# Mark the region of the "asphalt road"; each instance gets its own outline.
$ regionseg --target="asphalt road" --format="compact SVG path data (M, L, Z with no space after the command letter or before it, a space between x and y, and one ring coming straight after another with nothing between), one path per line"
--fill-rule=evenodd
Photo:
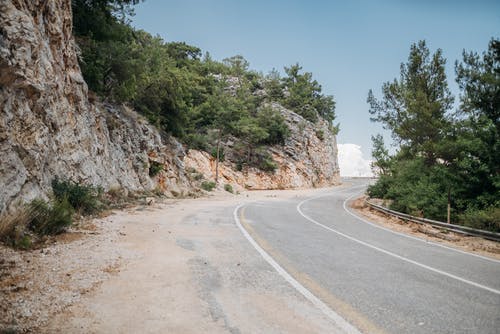
M266 253L302 287L319 299L328 308L364 333L500 333L500 261L473 255L389 231L355 217L345 204L346 200L362 191L366 181L360 180L350 180L351 185L311 198L301 198L285 201L265 201L250 203L240 207L235 213L243 228L262 250Z

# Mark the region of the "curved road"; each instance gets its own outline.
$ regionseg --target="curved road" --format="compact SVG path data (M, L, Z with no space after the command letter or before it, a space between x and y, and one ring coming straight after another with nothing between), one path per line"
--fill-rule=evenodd
M366 185L365 180L349 180L350 185L313 198L274 202L270 201L255 202L241 206L235 211L235 217L240 227L261 253L286 278L304 294L312 294L313 301L336 322L346 320L344 329L348 332L381 333L500 333L500 261L467 253L387 230L356 217L345 204L348 199L360 193Z

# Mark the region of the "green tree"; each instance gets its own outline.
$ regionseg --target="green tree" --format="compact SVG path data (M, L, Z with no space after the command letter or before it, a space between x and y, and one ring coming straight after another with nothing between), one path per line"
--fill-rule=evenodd
M390 163L390 158L389 153L385 146L383 136L379 134L375 136L371 136L373 148L372 153L372 157L375 159L372 163L372 168L374 172L380 175L386 175L389 173Z
M259 143L264 144L268 144L273 145L275 144L284 145L286 140L290 134L290 130L287 125L283 116L276 110L269 106L265 106L258 112L257 119L257 124L267 133L267 137L261 138Z
M301 73L302 68L299 64L295 64L289 67L285 67L286 77L282 78L282 82L285 93L282 101L284 106L294 111L302 116L309 121L316 122L320 116L330 123L335 119L335 102L332 96L328 96L322 95L322 87L317 81L312 79L312 73L309 72Z
M412 46L408 63L402 66L402 80L383 85L384 99L380 103L371 93L368 100L374 120L383 122L400 144L399 150L393 157L388 157L381 137L373 137L375 165L382 165L384 171L376 183L367 190L370 196L392 199L391 207L396 210L437 219L446 219L446 208L448 204L448 194L451 195L451 217L463 224L500 231L500 180L499 173L500 145L498 129L500 80L500 48L497 40L492 40L487 51L481 57L475 53L463 53L463 62L456 62L457 81L462 90L460 111L452 115L445 115L451 96L446 87L443 65L444 61L438 52L430 58L424 43ZM429 118L434 115L439 122Z
M269 100L274 101L280 101L284 98L283 92L283 88L281 82L281 78L279 73L276 69L272 69L265 78L264 87L268 96Z
M382 87L383 98L379 102L374 96L370 89L367 101L370 105L371 120L381 122L385 128L391 131L394 139L398 142L402 150L407 152L410 156L423 156L428 165L436 164L437 157L436 143L443 139L450 124L450 120L446 114L451 108L454 100L448 88L445 72L445 65L446 61L442 56L442 52L439 48L432 56L424 40L411 46L408 62L401 64L401 72L400 79L384 83Z
M462 90L460 111L466 118L458 122L455 139L451 145L456 156L450 163L450 166L461 179L460 200L457 204L463 210L481 210L490 207L500 207L500 202L498 194L500 194L500 59L500 40L492 39L489 44L487 51L481 56L476 53L463 52L463 62L456 62L457 82Z
M234 75L239 78L242 78L244 74L248 71L249 66L249 62L242 56L240 55L236 55L231 57L223 59L223 64L227 66L230 70L231 74Z
M463 63L456 62L456 66L457 82L463 91L461 109L466 113L475 118L486 117L498 128L500 125L500 40L496 39L492 39L489 43L488 49L481 58L477 53L471 52L463 52Z

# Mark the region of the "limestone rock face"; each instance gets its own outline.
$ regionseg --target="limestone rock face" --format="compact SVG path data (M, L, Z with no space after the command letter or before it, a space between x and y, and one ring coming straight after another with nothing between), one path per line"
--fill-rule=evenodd
M75 42L71 32L72 26L71 0L0 0L0 216L20 203L39 197L46 197L50 192L52 180L57 177L100 186L105 189L122 188L131 191L157 190L177 196L196 190L201 181L185 171L196 169L207 179L213 178L215 171L215 162L207 153L191 150L187 153L175 139L161 134L131 109L89 102L87 87L79 68ZM326 123L312 124L296 114L273 104L285 116L292 133L285 146L270 148L273 158L280 166L274 173L267 173L254 169L235 171L235 164L228 161L221 166L222 182L249 189L274 189L332 185L338 182L337 148L335 136L330 133ZM162 170L157 175L150 175L150 167L153 163L162 165Z
M223 163L219 164L220 183L232 184L237 189L280 189L318 187L340 184L339 169L337 159L337 145L335 135L330 132L327 122L320 120L315 124L308 121L299 115L282 107L278 104L272 104L271 107L278 110L284 116L291 133L284 146L275 146L270 148L271 155L279 167L273 172L264 172L254 168L248 168L241 171L237 171L235 163L231 161L231 143L225 143L224 150L229 159ZM208 179L213 179L215 175L215 159L205 152L190 150L184 160L186 167L196 170L201 173Z
M26 201L49 193L51 180L56 176L107 188L120 187L130 190L151 190L158 187L164 190L174 190L178 193L191 187L183 172L184 148L172 138L162 138L156 130L132 111L124 108L91 104L88 99L87 88L79 68L74 40L71 33L72 19L70 0L1 0L0 8L0 215L17 200ZM164 164L164 171L152 179L149 175L149 167L152 160Z

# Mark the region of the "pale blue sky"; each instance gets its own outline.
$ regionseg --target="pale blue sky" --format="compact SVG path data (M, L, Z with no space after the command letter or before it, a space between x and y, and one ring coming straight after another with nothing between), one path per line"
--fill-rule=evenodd
M298 62L322 84L324 92L334 96L337 103L336 112L341 128L338 138L339 143L352 143L361 145L364 157L369 159L371 148L371 135L382 131L381 126L370 122L366 100L368 90L372 88L379 98L382 83L399 76L400 63L406 61L411 44L421 39L425 39L432 51L440 47L448 61L447 70L450 87L454 94L458 96L458 88L454 81L454 62L461 57L462 49L484 52L491 37L500 38L500 1L473 0L469 1L458 0L454 1L426 0L404 1L389 0L371 1L340 1L256 0L241 1L219 0L147 0L136 7L132 25L154 34L158 34L167 41L183 41L207 51L218 60L238 54L243 55L250 63L252 69L266 73L273 68L281 70L285 66Z

